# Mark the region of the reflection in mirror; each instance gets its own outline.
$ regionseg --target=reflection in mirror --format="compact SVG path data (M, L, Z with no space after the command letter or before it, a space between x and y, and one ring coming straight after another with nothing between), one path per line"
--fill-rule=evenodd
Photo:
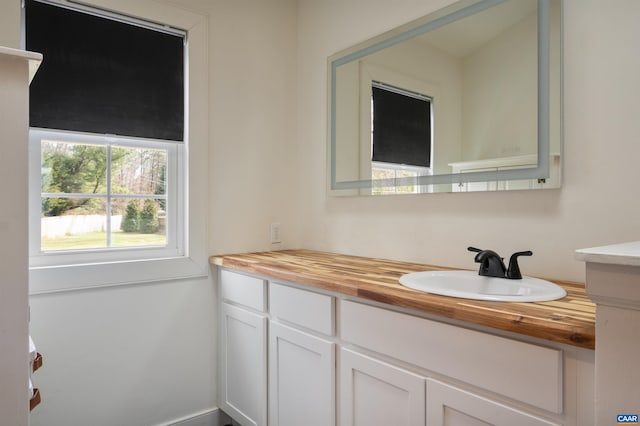
M561 0L477 0L458 2L452 6L335 55L329 58L330 86L329 172L331 190L347 195L547 188L560 186L560 42Z

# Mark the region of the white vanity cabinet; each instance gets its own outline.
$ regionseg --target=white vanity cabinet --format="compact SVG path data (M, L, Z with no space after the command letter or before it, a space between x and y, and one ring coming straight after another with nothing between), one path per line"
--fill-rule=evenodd
M513 340L351 301L345 300L340 303L340 334L344 345L353 346L353 352L342 349L340 362L341 402L341 426L366 424L370 426L387 425L382 414L371 417L368 423L360 423L355 412L365 403L377 410L385 410L384 400L389 401L398 425L422 425L426 424L439 426L504 425L560 425L514 407L525 404L533 407L529 411L559 414L563 413L563 351ZM492 399L493 393L514 401L512 406L497 399ZM464 383L464 389L440 381L442 377L449 382ZM402 369L399 365L406 365L420 373L413 373Z
M400 426L422 426L427 425L446 426L484 426L488 425L555 426L559 425L474 393L453 386L431 378L427 378L380 360L343 348L340 354L341 411L340 412L340 425L363 426L389 425Z
M269 426L331 426L335 424L335 344L332 340L333 331L334 301L332 297L274 283L269 283L270 316L269 329L269 398Z
M363 300L292 284L279 283L222 269L220 277L220 407L242 425L297 426L445 426L503 425L536 426L593 426L593 351L549 343L524 341L465 327L466 323L453 324L434 320L382 305L373 305Z
M219 322L219 407L243 426L300 426L331 426L335 424L335 385L334 298L324 295L266 281L260 278L222 269L220 273L219 288L220 307Z
M218 353L219 359L218 393L220 407L244 426L263 426L267 424L267 326L266 303L266 281L257 278L222 270L220 276L220 295L219 334L220 344Z

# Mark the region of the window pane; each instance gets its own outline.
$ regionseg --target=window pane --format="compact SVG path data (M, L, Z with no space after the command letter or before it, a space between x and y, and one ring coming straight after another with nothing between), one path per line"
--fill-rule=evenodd
M372 167L372 180L389 179L394 179L415 178L421 175L419 171L416 170L379 167ZM415 193L419 192L419 188L416 183L402 186L398 185L387 187L376 187L372 188L372 194L377 195L384 194L407 193Z
M111 173L112 191L115 194L134 194L157 195L166 195L167 150L159 149L142 148L120 147L112 147Z
M42 193L67 193L102 194L106 193L106 179L107 149L103 146L51 140L41 140L41 159ZM51 211L43 211L45 216L59 216L68 210L55 210ZM64 203L66 209L74 210L74 204Z
M112 200L112 207L113 223L111 238L111 243L113 247L132 247L165 246L167 243L166 228L166 216L164 212L161 208L161 200L151 199L130 199L121 198Z
M42 197L41 233L41 251L88 249L103 248L107 246L107 231L105 200L97 198L48 198ZM59 214L44 214L51 211L62 212Z

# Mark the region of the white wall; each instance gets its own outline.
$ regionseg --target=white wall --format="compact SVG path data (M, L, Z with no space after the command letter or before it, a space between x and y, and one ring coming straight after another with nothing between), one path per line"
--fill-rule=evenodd
M537 91L537 11L535 11L464 58L463 65L463 142L463 160L475 160L536 153L537 143ZM551 28L550 71L550 106L551 110L550 131L550 153L560 152L560 92L559 88L561 71L560 56L560 33L561 11L560 2L552 2L550 12Z
M537 42L537 12L531 14L464 58L463 65L463 150L463 160L468 161L537 153Z
M297 124L296 119L296 53L296 0L217 0L211 8L211 109L210 128L211 134L210 157L210 254L216 254L277 249L299 246L299 180L298 147L295 140ZM282 244L269 244L269 225L273 222L281 223ZM300 141L300 145L306 145L310 135L305 135ZM315 160L324 162L324 153ZM197 0L206 5L212 2L205 0Z
M640 93L640 56L636 53L640 30L636 22L640 14L640 2L633 0L565 0L564 57L564 184L560 190L495 193L479 193L388 196L383 198L363 197L329 198L325 192L325 163L319 160L325 154L326 58L342 49L451 3L444 0L399 0L395 2L361 0L327 1L301 0L299 4L299 51L298 136L304 181L300 205L306 228L300 244L308 248L469 268L475 268L471 254L465 251L468 245L494 249L505 254L522 249L533 249L534 256L521 261L524 273L561 279L584 280L584 264L574 260L574 249L617 242L640 239L640 198L637 193L640 170L635 163L640 156L638 106L635 94ZM364 9L368 19L361 19Z
M44 359L44 367L35 374L36 385L42 390L42 403L31 414L31 426L62 426L163 425L202 414L215 408L216 315L213 279L205 278L35 295L31 296L31 333ZM297 183L289 178L296 164L294 154L296 83L296 8L294 0L238 0L155 0L160 4L176 5L205 16L208 20L209 84L209 191L190 194L210 206L209 227L198 230L209 240L209 253L194 253L200 255L235 251L266 250L281 246L269 244L269 222L281 221L284 244L295 244L295 208ZM19 46L19 1L0 1L0 45ZM124 0L94 0L100 3L108 2L115 9L135 9L145 16L143 3Z
M44 359L44 366L35 374L34 379L42 394L42 403L31 413L31 426L66 426L157 425L212 409L215 405L215 337L214 328L215 320L213 287L208 279L150 284L31 296L31 333Z

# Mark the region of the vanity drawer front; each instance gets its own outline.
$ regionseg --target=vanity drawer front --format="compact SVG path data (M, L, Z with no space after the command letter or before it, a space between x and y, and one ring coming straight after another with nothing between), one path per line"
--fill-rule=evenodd
M272 318L275 318L298 325L302 327L328 335L334 335L334 301L332 297L325 295L271 282L269 286L269 310Z
M266 281L259 278L241 274L222 269L220 272L220 296L223 300L245 306L260 312L266 312Z
M342 301L340 311L340 334L343 340L415 365L555 413L562 413L562 390L563 356L562 351L497 336L349 301Z

